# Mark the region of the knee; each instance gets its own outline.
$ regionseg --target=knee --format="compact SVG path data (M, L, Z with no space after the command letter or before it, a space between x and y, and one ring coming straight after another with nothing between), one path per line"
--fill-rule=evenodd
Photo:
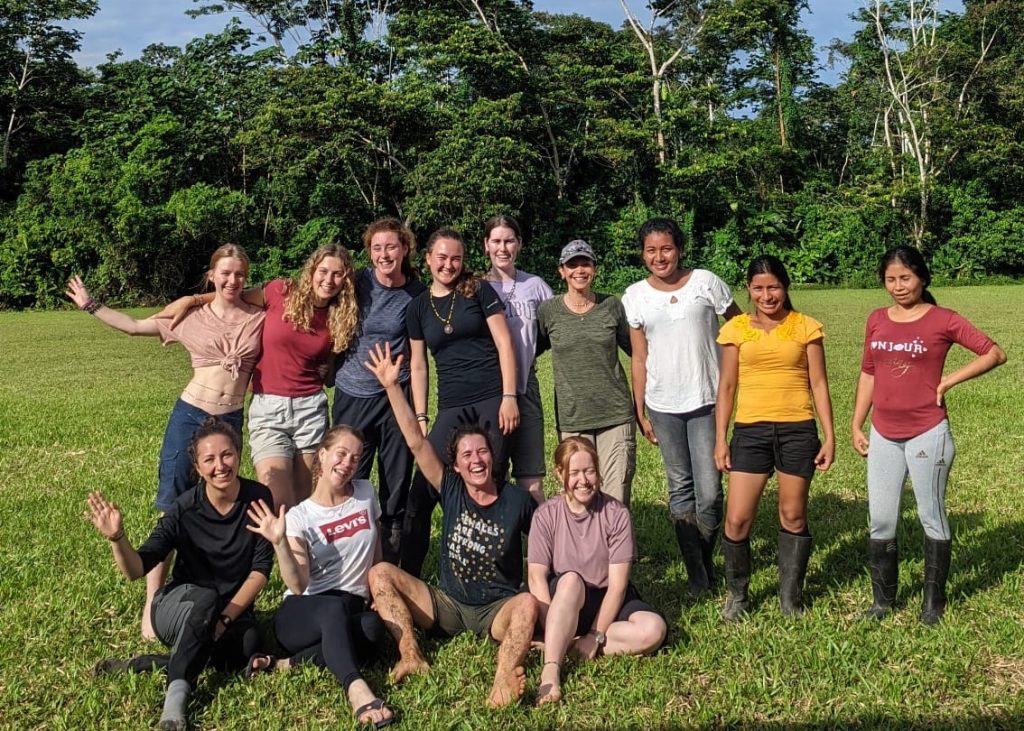
M752 521L752 517L746 516L728 515L725 520L725 532L726 536L735 541L742 540L748 537Z
M787 532L795 534L802 534L806 529L807 524L806 515L803 511L789 510L784 510L780 509L779 519L781 528Z
M368 576L368 583L373 594L375 594L383 588L393 587L395 582L395 573L398 569L392 564L385 562L381 562L371 566Z
M540 606L538 601L531 593L520 593L512 600L513 604L512 609L514 619L518 619L524 623L534 624L538 618L540 613Z
M664 642L667 635L667 625L664 619L658 615L652 613L649 618L644 618L641 623L640 644L641 648L639 654L648 654L657 650Z

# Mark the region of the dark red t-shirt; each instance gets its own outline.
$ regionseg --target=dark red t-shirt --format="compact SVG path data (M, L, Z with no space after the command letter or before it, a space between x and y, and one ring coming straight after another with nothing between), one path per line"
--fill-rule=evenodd
M936 389L941 380L946 357L954 342L980 355L987 353L995 344L991 339L956 312L942 307L934 306L914 322L893 322L884 308L873 311L867 321L861 371L874 377L872 426L883 436L890 439L907 439L927 431L946 418L945 405L936 405Z
M262 334L262 351L252 376L252 392L295 398L313 395L321 390L323 383L323 368L331 355L332 343L327 324L328 309L316 309L312 323L313 332L297 329L294 324L283 319L287 282L279 279L270 282L264 286L265 307L267 313Z

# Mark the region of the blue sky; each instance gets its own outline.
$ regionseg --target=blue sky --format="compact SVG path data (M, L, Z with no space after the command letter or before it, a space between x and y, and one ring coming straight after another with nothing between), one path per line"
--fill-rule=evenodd
M143 48L153 43L183 46L194 37L223 29L228 16L206 16L195 19L185 16L185 11L197 6L189 0L100 0L100 9L94 17L73 25L83 32L82 48L77 57L79 64L92 67L104 61L108 53L120 49L128 59L137 57ZM855 27L848 15L863 3L855 0L809 0L810 12L805 14L802 22L815 40L819 51L834 38L850 38ZM535 9L558 13L580 13L617 27L622 25L624 16L618 0L534 0ZM820 76L823 81L836 82L838 70L825 69ZM947 9L962 9L962 3L957 0L942 0L941 5ZM627 0L629 6L642 17L643 0Z

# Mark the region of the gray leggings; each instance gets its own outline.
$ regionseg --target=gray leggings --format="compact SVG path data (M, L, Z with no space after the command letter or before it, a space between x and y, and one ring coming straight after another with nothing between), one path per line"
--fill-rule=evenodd
M948 421L944 420L927 431L910 439L890 440L871 428L867 465L870 524L870 537L879 541L895 538L904 481L909 472L917 503L919 519L927 537L936 540L950 540L951 534L945 508L945 496L948 477L955 455L955 447Z

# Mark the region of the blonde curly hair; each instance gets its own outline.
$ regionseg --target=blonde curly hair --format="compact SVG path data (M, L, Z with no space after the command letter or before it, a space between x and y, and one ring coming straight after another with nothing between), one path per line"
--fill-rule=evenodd
M293 324L297 330L312 332L312 324L316 309L316 297L313 290L313 275L320 263L327 257L337 258L342 262L343 278L340 290L328 304L328 328L332 341L333 352L340 353L347 349L356 332L358 321L358 307L355 290L355 278L351 256L343 246L336 244L328 244L320 247L308 258L298 278L288 283L283 319Z

